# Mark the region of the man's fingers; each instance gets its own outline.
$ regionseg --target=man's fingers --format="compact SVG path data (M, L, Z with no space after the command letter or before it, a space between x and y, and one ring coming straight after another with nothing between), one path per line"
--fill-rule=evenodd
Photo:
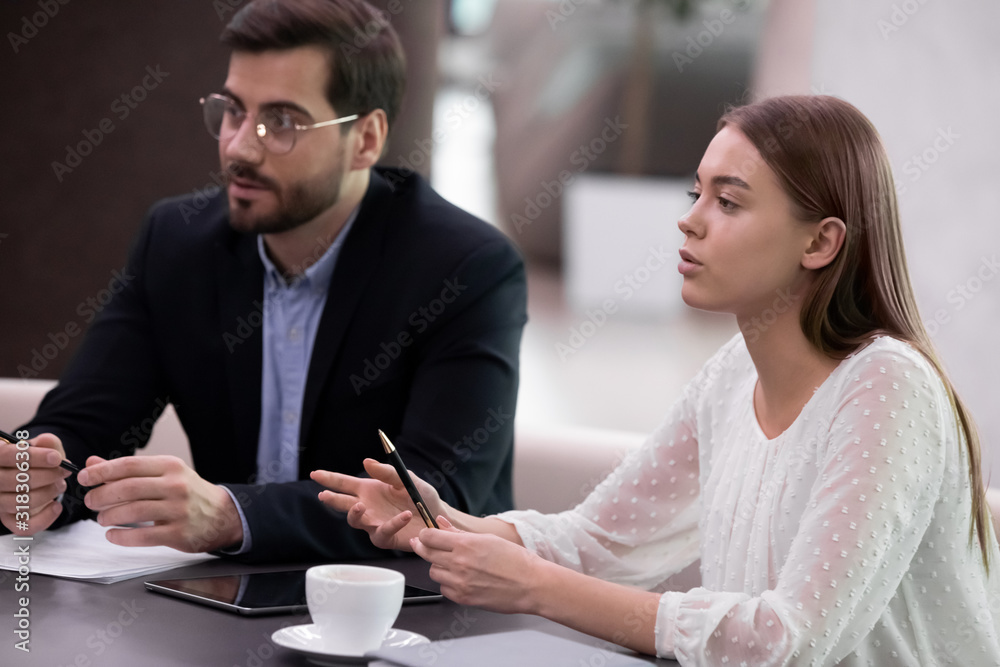
M63 458L62 452L51 448L30 446L23 450L18 450L17 446L2 441L0 445L0 467L9 468L16 468L18 463L27 463L29 469L44 469L57 467ZM23 452L27 452L28 458L25 462Z
M84 498L85 505L92 510L101 511L125 503L130 503L142 500L167 500L170 496L170 489L164 485L148 478L134 478L130 477L101 485L88 491Z
M28 483L32 489L37 489L54 484L69 477L71 473L61 468L56 467L46 468L31 468L27 471L28 482L24 481L24 473L15 468L6 468L0 467L0 489L12 492L18 489L20 484Z
M93 456L88 458L86 467L78 473L78 480L83 486L93 487L115 481L129 478L160 477L167 473L171 466L183 466L179 459L169 456L126 456L110 460L106 460Z
M103 526L120 526L151 521L163 522L181 519L180 513L168 503L151 500L142 500L118 505L99 512L97 518L98 523Z
M35 515L31 519L30 524L39 525L46 529L62 512L63 508L62 504L54 501L47 505Z
M40 508L38 508L30 513L30 517L27 522L27 529L21 529L17 526L23 526L23 516L20 520L15 514L0 514L3 524L16 535L32 535L41 532L50 526L62 512L63 508L60 503L51 502Z
M51 433L42 433L28 440L29 444L36 447L52 449L56 450L61 455L65 454L59 437Z
M176 533L176 528L169 525L158 525L156 526L145 526L133 528L112 528L107 531L105 536L108 541L121 546L171 546L175 548L181 548L173 543Z
M0 493L0 513L14 514L18 508L27 504L31 509L32 513L36 512L49 503L66 490L68 484L62 479L57 479L54 483L42 486L32 485L31 491L27 494L28 503L24 503L24 494L16 493Z

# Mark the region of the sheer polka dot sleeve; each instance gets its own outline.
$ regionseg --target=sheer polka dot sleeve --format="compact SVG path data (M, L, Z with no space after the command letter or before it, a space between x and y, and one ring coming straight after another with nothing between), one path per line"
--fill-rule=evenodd
M839 663L864 641L897 594L929 529L941 492L948 458L960 459L952 412L942 384L930 364L914 353L902 356L874 346L843 363L825 405L829 409L814 446L804 448L816 470L798 526L777 575L776 584L761 592L714 592L700 587L687 593L664 593L658 613L657 646L662 655L675 655L682 665L831 665Z
M697 560L699 553L699 424L706 391L733 367L735 339L717 353L685 387L679 400L673 405L666 418L641 447L634 451L576 508L559 514L545 515L531 511L506 512L498 516L514 525L525 546L548 560L597 577L650 590L664 590L667 579Z
M553 515L529 511L506 512L498 516L515 526L525 546L546 559L585 573L611 581L653 589L698 558L698 466L697 443L686 413L687 405L682 399L674 407L667 418L640 448L630 453L608 477L575 509Z

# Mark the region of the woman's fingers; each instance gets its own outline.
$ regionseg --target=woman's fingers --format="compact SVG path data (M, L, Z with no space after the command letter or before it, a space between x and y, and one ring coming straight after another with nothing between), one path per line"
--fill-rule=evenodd
M400 532L408 526L413 517L413 513L407 510L400 513L389 520L377 526L373 532L369 532L373 543L383 548L392 548L405 550L409 549L408 542L400 536Z
M455 532L464 532L454 526L446 517L442 515L438 515L437 520L438 525L442 529L449 530Z
M355 477L325 470L315 470L310 473L310 476L313 480L334 492L351 495L356 495L360 487L361 480Z
M319 500L329 507L341 512L349 512L354 505L358 503L358 498L353 495L347 495L326 490L320 492L318 495Z
M365 459L363 463L365 469L372 478L395 487L401 487L401 481L394 467L390 465L379 462L373 459Z

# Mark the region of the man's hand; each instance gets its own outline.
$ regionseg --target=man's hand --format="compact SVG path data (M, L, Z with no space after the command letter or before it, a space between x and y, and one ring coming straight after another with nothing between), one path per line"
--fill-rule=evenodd
M33 535L49 527L62 512L62 505L55 499L68 488L65 480L71 473L59 467L59 463L65 458L60 439L52 434L42 434L30 440L28 448L19 450L16 445L0 441L0 522L16 535Z
M105 526L119 526L152 523L131 528L118 528L107 531L107 540L123 546L168 546L184 552L202 552L242 545L243 536L240 518L234 503L226 490L203 479L181 460L172 456L129 456L108 461L96 456L88 458L86 468L77 475L80 484L93 487L83 499L87 507L98 512L97 522Z

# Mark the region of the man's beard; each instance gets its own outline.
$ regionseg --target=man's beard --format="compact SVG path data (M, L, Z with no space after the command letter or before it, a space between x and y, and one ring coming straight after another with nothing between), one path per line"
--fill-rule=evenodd
M277 202L277 209L265 214L255 211L254 207L258 203L242 199L230 200L230 227L241 232L264 234L274 234L294 229L314 219L339 201L344 172L340 167L321 184L297 182L283 188L273 180L261 176L253 167L234 163L226 169L227 178L235 176L256 182L271 190Z

